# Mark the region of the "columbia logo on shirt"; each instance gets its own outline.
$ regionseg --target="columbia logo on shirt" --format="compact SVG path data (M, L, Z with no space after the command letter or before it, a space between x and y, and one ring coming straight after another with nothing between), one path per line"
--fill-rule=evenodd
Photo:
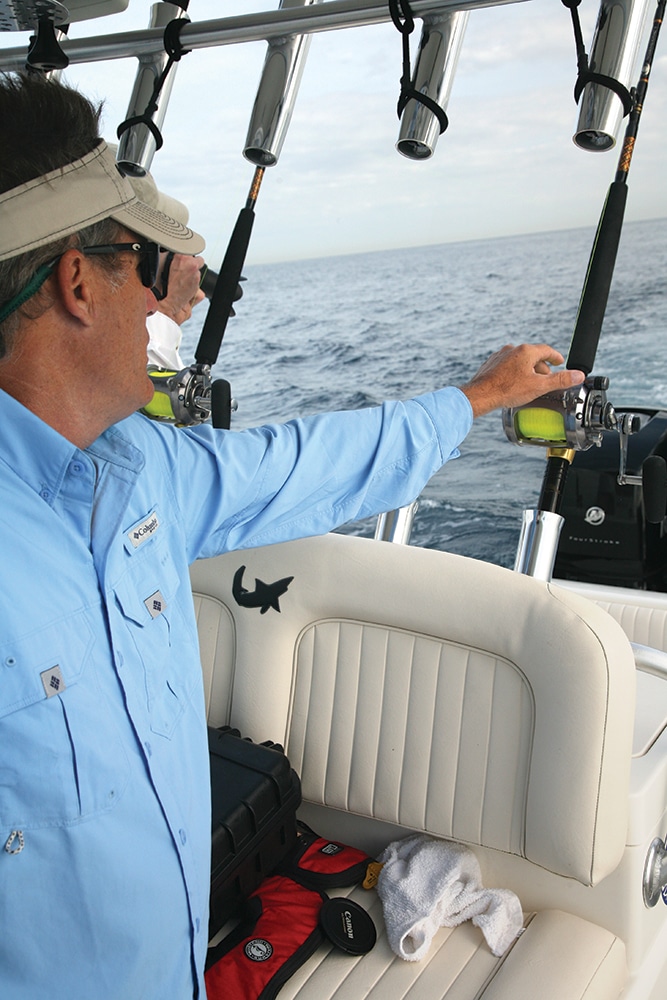
M166 601L159 590L147 598L144 603L152 618L156 618L163 612L166 607Z
M144 521L130 529L127 536L134 548L138 547L155 533L159 526L159 520L156 514L152 512Z
M40 676L47 699L63 691L66 687L60 666L56 665L42 672Z

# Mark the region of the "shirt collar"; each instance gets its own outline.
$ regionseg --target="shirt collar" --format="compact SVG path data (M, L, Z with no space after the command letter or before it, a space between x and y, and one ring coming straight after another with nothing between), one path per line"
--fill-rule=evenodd
M60 489L69 464L79 449L10 395L0 389L0 425L3 429L0 435L0 460L6 463L28 486L41 495L55 496ZM109 462L126 469L138 472L144 466L144 457L120 430L129 421L124 421L119 425L109 428L83 453L90 453L91 458Z

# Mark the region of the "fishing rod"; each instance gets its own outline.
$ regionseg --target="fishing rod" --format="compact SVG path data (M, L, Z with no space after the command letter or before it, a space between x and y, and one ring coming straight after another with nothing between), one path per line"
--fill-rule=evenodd
M657 43L665 12L665 0L659 0L650 35L639 81L634 92L634 97L614 179L610 186L600 219L587 271L566 366L570 369L582 370L587 376L592 370L602 327L620 239L628 190L627 179L633 154Z
M255 172L246 203L239 214L220 269L195 354L196 364L211 367L216 363L229 317L234 314L233 303L238 297L238 288L255 218L254 210L265 170L264 166L257 166ZM225 429L230 428L232 403L230 383L224 379L215 379L211 386L211 418L213 426Z
M232 304L238 296L239 283L253 227L255 206L266 168L277 164L293 111L311 39L309 34L278 36L269 40L262 74L252 111L243 154L256 168L245 207L240 212L223 260L195 355L198 365L211 367L216 363L229 316L233 314ZM214 427L229 429L232 405L231 388L227 380L217 378L211 385L211 420ZM280 9L310 6L318 0L281 0Z
M605 313L619 245L627 197L627 179L667 0L658 0L639 81L632 93L632 105L614 180L610 186L600 218L589 260L566 364L567 369L584 371L585 383L560 392L550 393L527 405L502 411L505 434L513 443L539 445L547 448L547 460L537 509L525 511L514 570L546 580L551 578L563 518L560 513L566 477L576 451L601 445L603 430L619 431L621 449L619 483L644 484L647 516L660 521L665 517L664 462L646 460L644 478L625 475L628 437L640 429L641 421L638 415L626 413L619 417L605 395L610 381L606 376L591 376Z

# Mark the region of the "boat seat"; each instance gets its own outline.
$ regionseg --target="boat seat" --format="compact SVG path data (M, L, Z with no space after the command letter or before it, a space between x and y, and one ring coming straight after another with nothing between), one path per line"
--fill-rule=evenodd
M555 910L547 910L527 915L524 930L512 948L501 958L496 958L485 944L482 933L468 921L455 928L443 928L437 934L426 957L421 962L406 962L391 952L383 927L381 903L374 892L371 905L366 898L370 893L358 889L348 895L369 911L378 931L378 939L370 954L356 958L327 945L321 947L287 982L280 991L280 1000L455 1000L602 1000L620 997L626 977L624 945L616 936L600 927L576 916Z
M484 875L486 854L495 857L494 872L502 871L502 858L513 859L543 880L594 886L615 870L624 852L636 677L631 647L620 626L597 605L569 591L494 566L451 554L334 534L203 560L191 567L210 725L232 724L253 739L281 742L301 778L305 818L323 835L361 846L375 854L393 838L416 831L466 844L478 853ZM612 925L551 903L545 895L545 905L527 915L525 931L503 959L494 958L479 931L469 924L440 931L425 961L410 964L393 955L382 934L371 954L359 959L321 949L281 990L285 998L375 998L520 1000L534 996L538 981L541 1000L618 998L626 978L625 947ZM383 925L376 895L357 888L354 896L371 908L378 928ZM251 599L277 580L283 582L274 604ZM505 884L496 878L489 886L513 888L510 864Z
M667 652L667 593L648 591L570 581L554 581L559 585L578 593L595 602L617 620L631 641L642 645Z

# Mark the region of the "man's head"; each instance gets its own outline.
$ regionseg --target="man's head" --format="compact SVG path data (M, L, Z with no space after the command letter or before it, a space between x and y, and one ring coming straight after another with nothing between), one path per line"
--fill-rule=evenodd
M137 236L176 252L195 254L203 248L203 240L184 225L138 199L131 183L117 170L113 155L99 136L100 109L76 91L38 76L6 77L0 80L0 144L4 151L0 168L0 318L0 359L12 350L12 339L25 320L34 320L53 304L46 268L72 247L85 248L122 243ZM113 253L91 256L97 266L117 275L120 264Z

